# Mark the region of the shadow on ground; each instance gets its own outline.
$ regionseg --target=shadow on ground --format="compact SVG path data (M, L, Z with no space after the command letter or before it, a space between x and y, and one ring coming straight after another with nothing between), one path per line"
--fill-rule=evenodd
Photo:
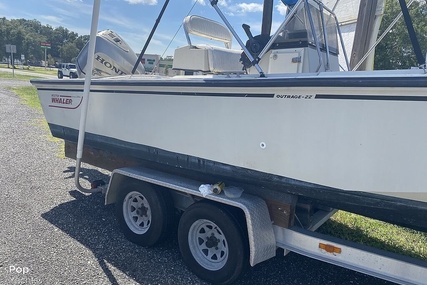
M110 176L103 173L98 170L94 169L84 168L82 166L80 173L80 178L87 181L89 183L95 180L102 180L108 183ZM63 178L65 179L74 179L75 175L75 171L76 167L74 166L70 166L65 170L62 172L65 174L70 174L67 176Z

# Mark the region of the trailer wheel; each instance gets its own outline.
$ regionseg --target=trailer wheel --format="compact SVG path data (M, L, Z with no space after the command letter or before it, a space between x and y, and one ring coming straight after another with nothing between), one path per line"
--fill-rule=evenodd
M171 227L172 219L172 203L165 189L156 189L145 183L133 183L124 188L121 192L116 203L116 213L120 227L126 238L132 242L142 246L151 246L163 240L167 235Z
M224 207L202 202L194 204L185 211L180 220L178 231L178 241L183 260L192 271L200 278L212 283L221 284L229 284L236 280L244 271L247 267L248 263L248 252L246 239L246 235L234 216Z

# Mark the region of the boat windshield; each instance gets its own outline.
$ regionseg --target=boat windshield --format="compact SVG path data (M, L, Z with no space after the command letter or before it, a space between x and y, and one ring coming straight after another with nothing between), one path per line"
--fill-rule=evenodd
M310 5L309 9L305 9L304 5L300 5L297 12L292 17L279 34L272 46L273 49L291 48L307 46L309 45L314 46L316 45L316 36L320 49L325 50L328 44L329 52L334 54L338 54L339 50L338 46L337 25L335 17L325 10L321 11L317 5L308 4ZM314 31L312 30L307 10L309 10L313 21ZM322 11L323 15L324 25L322 23Z

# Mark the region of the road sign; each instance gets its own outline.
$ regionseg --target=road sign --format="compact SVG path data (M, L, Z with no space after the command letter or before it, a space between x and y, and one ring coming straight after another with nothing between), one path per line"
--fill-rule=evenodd
M6 44L6 53L16 53L16 45Z
M14 78L14 61L13 54L16 53L16 45L6 44L6 53L10 53L11 57L11 61L10 61L12 65L12 72ZM9 60L8 62L8 69L9 67Z
M41 42L40 46L42 47L40 48L51 49L51 43L47 42Z

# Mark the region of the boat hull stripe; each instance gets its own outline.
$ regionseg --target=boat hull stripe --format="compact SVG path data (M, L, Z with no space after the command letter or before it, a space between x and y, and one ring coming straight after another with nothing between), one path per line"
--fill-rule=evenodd
M202 92L182 92L160 91L143 91L121 90L91 90L92 93L106 93L123 94L146 95L192 96L197 97L214 97L247 98L275 98L275 94L269 93L224 93ZM315 99L322 100L358 100L381 101L407 101L420 102L427 101L427 96L415 96L393 95L372 95L338 94L316 94ZM59 92L66 90L54 88L39 88L39 90ZM70 89L66 92L83 92L83 90L75 89Z
M254 98L274 98L274 94L265 93L265 94L261 93L257 94L251 93L216 93L194 92L179 92L157 91L143 91L121 90L91 90L91 93L108 93L123 94L146 95L159 95L182 96L188 96L211 97L236 97L243 98L241 97ZM49 88L38 88L38 90L61 92L59 91L76 92L83 92L83 90L69 89L63 90L65 89Z
M346 95L324 94L317 94L315 99L321 99L342 100L360 100L381 101L427 101L427 96L402 96L395 95L397 96L391 95L386 96L378 95Z

